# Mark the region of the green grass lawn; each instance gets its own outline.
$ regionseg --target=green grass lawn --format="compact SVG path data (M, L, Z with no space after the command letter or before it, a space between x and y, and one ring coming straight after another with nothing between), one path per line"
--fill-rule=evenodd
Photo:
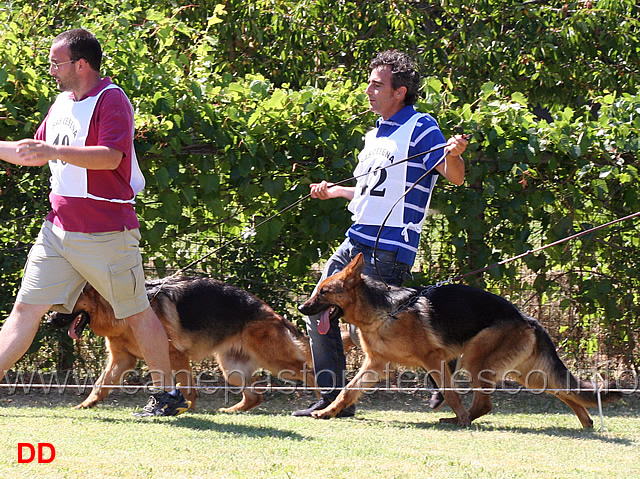
M200 478L365 478L369 477L398 478L640 478L640 397L628 396L618 404L605 406L604 431L600 432L600 420L596 411L592 411L596 429L583 431L578 420L564 404L551 396L494 394L494 411L467 428L439 424L437 419L451 415L447 407L436 413L427 410L424 395L379 392L362 400L355 418L327 420L290 417L291 411L308 405L314 397L270 393L261 407L250 412L230 415L215 412L224 403L220 394L200 397L197 411L172 418L135 419L131 414L147 401L143 394L131 396L115 392L98 408L91 410L74 410L69 407L84 397L71 394L8 394L0 392L0 478ZM20 442L53 444L57 452L54 461L48 464L18 464L18 446Z

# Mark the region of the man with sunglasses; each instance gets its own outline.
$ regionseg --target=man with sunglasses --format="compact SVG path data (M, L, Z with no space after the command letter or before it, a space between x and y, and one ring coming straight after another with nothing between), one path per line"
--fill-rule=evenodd
M0 142L0 158L10 163L28 166L42 166L48 163L51 171L51 210L30 252L15 304L0 333L0 380L25 353L35 337L41 319L48 310L71 312L87 281L112 305L116 317L127 320L141 349L157 389L138 416L166 416L180 414L190 407L181 392L173 387L167 335L149 303L146 293L142 260L139 248L139 225L133 205L136 194L144 188L144 180L137 161L133 144L134 128L133 109L125 93L108 78L100 75L102 52L98 40L86 30L74 29L62 33L53 40L49 55L49 71L61 91L33 139L14 142Z

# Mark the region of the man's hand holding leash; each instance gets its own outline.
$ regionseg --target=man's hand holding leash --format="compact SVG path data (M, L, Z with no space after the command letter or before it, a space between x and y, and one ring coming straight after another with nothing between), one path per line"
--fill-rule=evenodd
M445 153L445 161L438 165L436 168L440 174L456 185L461 185L464 180L465 173L463 160L461 156L466 149L468 142L466 135L456 135L447 141L447 145L444 149ZM314 183L310 184L310 194L311 198L323 200L335 198L344 198L348 200L352 200L354 195L355 188L342 186L341 185L323 180L319 183Z
M337 185L323 180L319 183L314 183L310 185L311 197L323 200L334 198L345 198L349 200L353 199L354 191L354 187L346 187Z
M447 140L447 145L444 150L445 154L445 161L440 164L436 167L436 170L452 183L459 186L463 183L465 174L465 168L463 160L461 156L464 152L468 144L467 136L463 135L456 135Z

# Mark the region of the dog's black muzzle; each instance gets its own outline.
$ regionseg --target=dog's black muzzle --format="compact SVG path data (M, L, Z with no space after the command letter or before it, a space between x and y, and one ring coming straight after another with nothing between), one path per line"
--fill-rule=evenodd
M314 305L308 303L310 302L306 302L301 305L298 308L300 312L306 315L313 315L321 313L327 309L331 308L329 319L332 321L336 320L343 316L343 311L339 306L335 305Z
M90 321L90 315L84 311L79 311L81 312L67 314L65 313L54 312L50 314L45 324L52 329L59 329L67 327L80 316L80 318L75 329L81 333Z

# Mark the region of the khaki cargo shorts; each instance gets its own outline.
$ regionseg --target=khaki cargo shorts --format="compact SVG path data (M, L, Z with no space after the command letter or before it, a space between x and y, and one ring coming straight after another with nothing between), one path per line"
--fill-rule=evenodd
M29 253L17 301L37 305L50 305L54 311L70 314L84 286L88 282L112 305L116 318L122 319L146 310L149 305L144 280L144 273L139 246L140 234L138 229L119 232L91 233L66 232L46 220L36 240Z

